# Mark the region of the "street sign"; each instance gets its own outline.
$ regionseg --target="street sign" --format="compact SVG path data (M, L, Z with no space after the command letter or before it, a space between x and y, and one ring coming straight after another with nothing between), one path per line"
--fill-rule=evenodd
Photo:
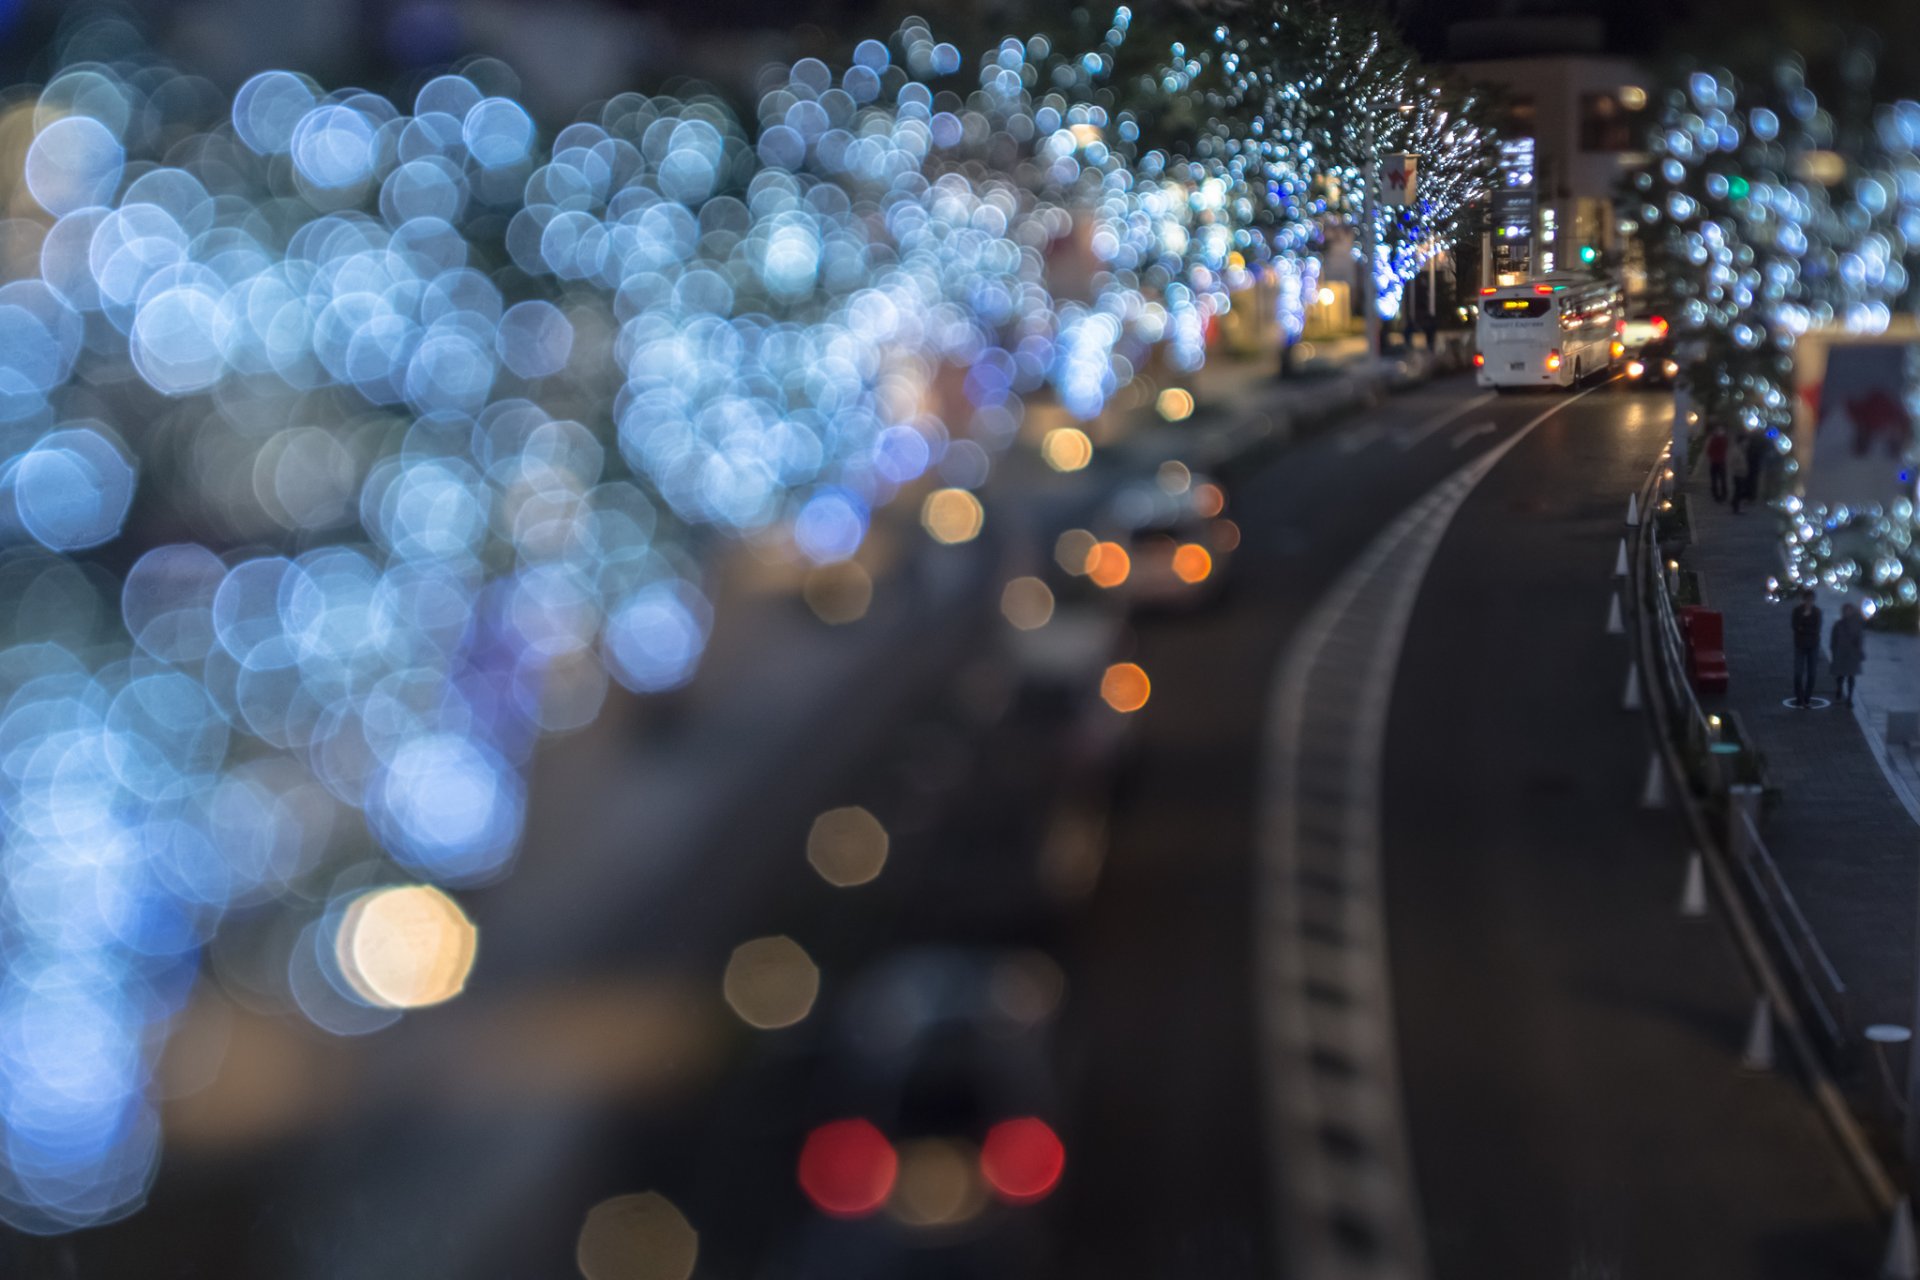
M1516 137L1502 140L1499 145L1501 186L1505 188L1532 188L1536 187L1535 166L1535 140L1530 137Z
M1380 171L1380 199L1383 204L1395 206L1411 205L1415 202L1417 175L1417 157L1409 154L1386 155Z
M1515 240L1531 239L1536 210L1535 193L1531 187L1498 190L1492 194L1492 221L1496 235Z

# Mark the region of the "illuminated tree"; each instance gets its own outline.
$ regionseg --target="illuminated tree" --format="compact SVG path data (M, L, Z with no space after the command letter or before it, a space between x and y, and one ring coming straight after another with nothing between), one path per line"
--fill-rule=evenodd
M1670 301L1678 336L1700 354L1689 373L1703 424L1717 422L1742 433L1765 432L1780 452L1783 475L1796 475L1793 374L1797 339L1811 328L1874 334L1885 330L1910 278L1907 259L1920 227L1920 173L1913 153L1920 138L1920 110L1906 104L1881 111L1874 130L1844 127L1818 104L1797 61L1786 61L1763 87L1743 86L1724 72L1698 71L1666 96L1649 140L1650 165L1630 180L1655 291ZM1913 503L1906 499L1857 509L1824 507L1788 493L1776 504L1784 522L1789 581L1864 590L1870 608L1916 599Z

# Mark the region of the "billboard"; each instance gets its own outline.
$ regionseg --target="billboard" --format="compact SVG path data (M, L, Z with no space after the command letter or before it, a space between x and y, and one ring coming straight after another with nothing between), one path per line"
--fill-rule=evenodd
M1815 331L1802 336L1796 348L1796 449L1803 499L1828 506L1882 504L1916 493L1912 461L1920 443L1912 407L1920 378L1920 334L1912 333L1910 321L1905 334L1860 335Z

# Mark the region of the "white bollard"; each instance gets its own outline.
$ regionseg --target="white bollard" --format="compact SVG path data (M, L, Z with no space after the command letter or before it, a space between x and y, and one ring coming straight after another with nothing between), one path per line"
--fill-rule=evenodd
M1639 711L1642 705L1639 673L1637 663L1630 662L1623 698L1623 709L1627 711Z
M1637 502L1637 493L1630 493L1628 510L1625 522L1628 527L1638 527L1640 521L1639 510Z
M1640 802L1641 807L1652 809L1662 808L1666 805L1665 790L1665 777L1664 764L1657 749L1650 755L1648 767Z
M1774 1063L1772 1019L1770 1000L1764 995L1756 997L1741 1063L1743 1070L1756 1073L1772 1071Z
M1619 578L1627 577L1628 569L1627 546L1623 536L1619 542L1613 576Z
M1607 634L1614 635L1621 635L1625 633L1620 596L1617 589L1613 594L1610 606L1606 628Z
M1701 919L1707 915L1708 908L1702 855L1697 850L1690 852L1679 905L1680 916L1684 919Z
M1920 1280L1920 1256L1916 1256L1916 1246L1911 1203L1903 1196L1894 1209L1887 1246L1879 1274L1880 1280Z

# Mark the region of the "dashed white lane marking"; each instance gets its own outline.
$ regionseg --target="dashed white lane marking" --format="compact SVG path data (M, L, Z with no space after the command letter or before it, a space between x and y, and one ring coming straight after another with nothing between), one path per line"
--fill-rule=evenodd
M1478 436L1491 433L1497 430L1497 424L1490 422L1483 422L1466 427L1452 437L1450 443L1452 449L1460 449Z
M1496 392L1486 392L1414 426L1402 430L1397 439L1398 447L1404 451L1411 450L1453 422L1494 399Z
M1381 769L1392 684L1419 588L1434 553L1464 500L1503 457L1543 421L1588 393L1580 392L1527 422L1514 435L1454 472L1382 530L1315 607L1282 659L1270 690L1256 901L1259 970L1256 974L1269 1153L1282 1203L1275 1220L1282 1274L1307 1280L1423 1280L1428 1264L1402 1109L1392 1012L1380 861Z

